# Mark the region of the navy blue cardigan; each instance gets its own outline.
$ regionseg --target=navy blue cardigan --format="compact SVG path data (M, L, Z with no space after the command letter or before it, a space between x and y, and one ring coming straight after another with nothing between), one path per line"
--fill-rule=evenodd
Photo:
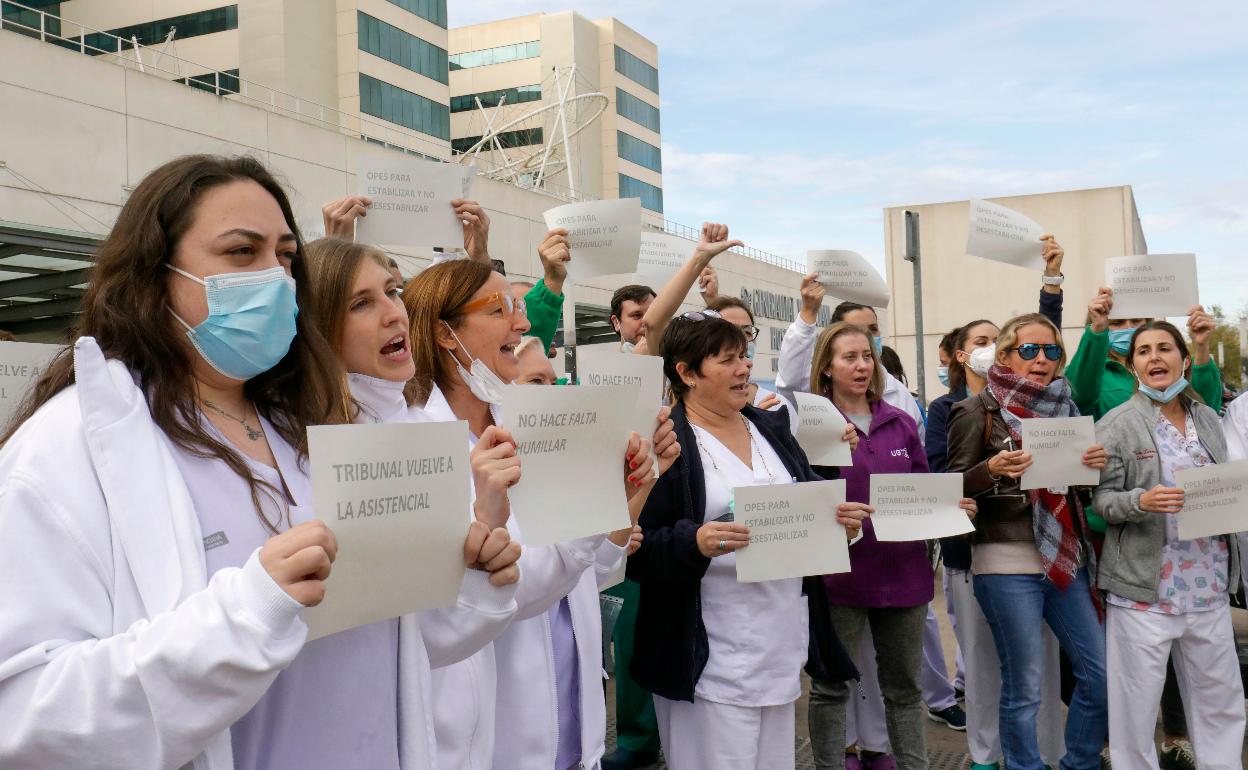
M697 547L696 532L705 519L705 478L693 431L682 403L674 405L671 415L682 451L677 461L656 483L639 518L644 535L641 547L627 560L627 576L641 585L630 673L646 690L671 700L693 701L696 684L709 657L709 646L701 608L701 581L711 561ZM803 592L808 596L810 639L806 669L812 676L831 681L843 681L857 677L857 670L834 632L822 580L816 576L803 579ZM788 472L799 481L820 480L791 433L787 408L771 413L748 405L742 412L764 436L783 461Z

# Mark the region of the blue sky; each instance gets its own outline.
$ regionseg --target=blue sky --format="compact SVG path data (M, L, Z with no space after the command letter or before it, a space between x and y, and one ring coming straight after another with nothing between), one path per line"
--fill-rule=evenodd
M1197 252L1202 301L1236 313L1248 307L1248 4L1240 0L1182 3L1156 1L947 3L700 0L639 0L634 2L501 0L449 0L451 26L542 11L574 10L592 18L614 15L660 45L665 203L667 217L694 226L706 218L727 222L750 245L803 261L806 248L851 248L883 267L882 210L885 206L1127 184L1132 185L1151 252Z

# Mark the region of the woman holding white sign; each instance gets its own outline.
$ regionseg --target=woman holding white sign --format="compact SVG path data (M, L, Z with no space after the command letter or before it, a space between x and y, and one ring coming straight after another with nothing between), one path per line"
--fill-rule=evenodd
M311 320L305 253L287 196L267 170L253 158L188 156L165 163L137 184L100 249L83 303L77 343L51 364L0 450L0 572L6 586L0 597L0 765L6 768L194 766L209 769L330 766L413 767L424 762L426 723L398 707L419 696L399 674L398 625L380 622L307 643L302 608L315 605L334 587L330 575L338 544L326 525L312 519L306 427L341 421L342 390L333 353Z
M1244 696L1227 596L1239 587L1238 541L1231 535L1180 540L1178 523L1184 507L1184 491L1175 485L1176 472L1227 461L1227 446L1217 413L1202 403L1187 381L1193 360L1179 330L1165 321L1148 321L1134 330L1127 353L1127 361L1138 382L1138 392L1126 403L1110 411L1096 426L1111 456L1095 494L1095 506L1109 525L1097 584L1108 593L1107 642L1111 759L1124 767L1158 766L1153 734L1157 705L1166 677L1166 662L1172 655L1187 714L1190 737L1201 767L1239 767L1245 729Z
M873 524L866 522L862 539L851 548L851 573L824 576L833 625L850 650L858 651L863 628L869 622L875 644L878 677L885 704L885 720L892 750L899 766L908 770L927 767L920 676L924 622L933 593L932 572L925 541L881 542L875 537ZM867 503L872 473L927 473L928 467L916 424L905 412L884 402L885 386L872 338L860 326L844 321L829 325L816 340L809 379L812 392L830 399L861 437L853 455L853 466L841 469L847 484L847 499ZM812 746L818 767L840 768L845 760L845 724L850 692L845 684L813 676L809 717ZM973 513L974 501L963 500L963 507Z
M800 672L809 655L808 669L826 679L845 680L856 674L829 621L822 583L817 577L738 583L735 552L749 545L750 530L734 522L732 487L819 480L790 431L787 416L750 406L747 339L739 328L712 311L695 311L673 318L662 339L665 372L677 403L671 413L684 451L675 465L661 477L640 518L645 540L628 563L628 576L642 586L632 673L653 694L667 764L681 770L782 770L794 768L794 705L801 693ZM848 502L838 508L837 517L852 539L870 508Z
M948 469L964 474L964 490L981 502L972 543L973 589L990 626L1001 665L1002 679L999 726L1006 767L1035 770L1045 767L1038 747L1036 719L1040 705L1045 654L1040 627L1046 621L1073 662L1076 684L1066 724L1066 751L1062 767L1096 769L1106 735L1104 639L1100 623L1100 600L1088 575L1095 574L1096 560L1081 499L1072 488L1021 491L1020 478L1031 463L1031 454L1021 449L1021 419L1078 416L1067 382L1058 376L1066 355L1057 328L1042 314L1029 314L1008 320L1001 330L984 390L954 406L949 419ZM1106 465L1105 447L1091 446L1083 455L1083 465L1099 469Z
M436 729L441 765L456 768L506 767L521 770L597 766L605 747L605 702L594 683L601 668L601 618L596 588L619 568L633 534L632 527L608 535L525 549L520 564L522 576L517 595L518 619L487 649L459 664L434 671L434 696L438 706ZM410 316L410 342L417 372L407 388L412 411L423 419L466 420L476 445L493 443L486 454L505 465L507 487L521 482L521 465L509 436L500 430L502 389L520 374L515 352L529 326L522 301L514 298L505 279L483 264L461 260L431 266L409 283L402 298ZM621 454L634 522L655 482L648 441L634 436ZM665 416L653 438L661 469L679 453L670 422ZM506 523L516 541L521 540L518 523L510 516Z

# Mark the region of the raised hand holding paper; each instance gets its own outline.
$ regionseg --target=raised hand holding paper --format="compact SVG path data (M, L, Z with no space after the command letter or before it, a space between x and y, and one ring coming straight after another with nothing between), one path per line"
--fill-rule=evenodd
M1040 236L1044 234L1044 229L1037 223L1025 216L1008 208L986 200L972 199L970 203L970 217L966 252L971 255L1035 270L1044 270L1043 245Z
M637 408L629 428L644 438L651 438L658 426L657 415L663 403L663 359L657 356L642 356L623 353L611 348L584 348L578 347L576 351L577 359L577 373L581 385L596 386L626 386L638 388Z
M838 409L826 397L804 392L794 392L798 414L798 428L796 437L799 444L806 453L810 464L821 466L849 466L853 464L850 444L843 440L846 421Z
M1184 506L1178 514L1179 538L1185 540L1248 531L1248 459L1206 466L1175 472L1175 483L1184 490Z
M974 527L967 514L959 505L963 495L963 479L960 473L935 474L931 473L912 474L871 474L870 503L874 511L869 520L877 539L882 542L904 542L962 535L973 531Z
M563 205L543 212L548 229L563 228L567 230L571 257L568 266L569 277L575 282L601 275L630 274L637 272L641 240L640 199L626 198Z
M640 238L640 255L634 277L634 283L659 287L667 283L689 259L697 244L691 240L667 233L653 232L642 232Z
M1196 258L1194 254L1162 254L1158 255L1138 255L1107 258L1105 262L1105 283L1113 292L1113 302L1110 314L1110 319L1186 316L1191 308L1199 303Z
M818 279L830 296L878 308L888 307L889 291L884 279L862 256L852 251L830 250L807 251L808 273L818 273Z
M367 215L357 220L356 241L373 244L463 248L463 225L455 216L451 201L462 197L470 178L465 178L465 168L457 164L426 161L397 154L360 156L356 164L357 193L373 199Z
M7 425L33 383L40 375L52 359L64 347L59 345L34 343L0 341L0 425Z
M503 388L501 408L504 426L515 438L522 469L522 479L508 492L512 511L526 545L546 545L627 528L631 525L624 486L624 457L632 421L637 418L638 386L591 387L554 387L535 385L509 385Z
M470 520L468 438L467 422L316 426L308 428L309 456L316 517L329 525L340 547L322 604L303 611L311 639L420 610L455 605L465 569L463 547Z
M1025 490L1098 485L1100 478L1100 471L1083 464L1082 459L1085 452L1097 443L1093 416L1021 419L1022 449L1030 453L1033 461L1021 478L1021 489Z
M845 501L845 481L841 479L777 485L764 485L733 488L734 521L750 528L750 545L720 559L734 559L738 581L743 583L850 572L850 561L845 528L836 520L836 507Z

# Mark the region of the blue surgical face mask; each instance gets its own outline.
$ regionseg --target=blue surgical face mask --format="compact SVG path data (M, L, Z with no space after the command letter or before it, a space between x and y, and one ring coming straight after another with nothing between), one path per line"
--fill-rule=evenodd
M1189 382L1185 376L1181 376L1178 380L1163 391L1158 390L1145 384L1141 379L1139 382L1139 390L1144 393L1152 400L1161 404L1165 404L1170 402L1181 393L1185 391L1189 386Z
M882 337L878 335L872 338L873 347L877 358L882 354Z
M756 348L756 342L753 340L748 340L747 343L747 351L746 349L747 358L752 361L754 359Z
M937 373L938 379L942 386L949 387L950 382L949 379L949 367L945 366L937 366Z
M297 333L296 320L298 313L294 280L280 267L259 271L220 274L199 278L171 265L165 265L171 270L204 286L209 314L199 325L192 327L174 312L174 316L186 329L188 339L208 364L228 378L245 381L271 369L286 355Z
M1121 356L1125 356L1129 353L1131 340L1136 330L1135 328L1126 328L1124 329L1113 329L1109 330L1109 341L1111 350Z

